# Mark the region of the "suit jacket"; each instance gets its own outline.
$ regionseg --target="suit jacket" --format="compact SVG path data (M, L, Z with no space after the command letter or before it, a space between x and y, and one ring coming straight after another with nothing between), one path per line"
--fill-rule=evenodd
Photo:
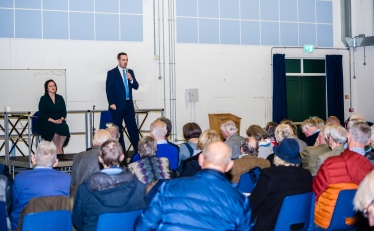
M107 75L106 84L106 92L109 105L115 104L117 108L117 110L121 110L125 108L126 104L126 92L123 80L120 72L117 66L115 68L109 71L108 71ZM131 75L133 79L133 83L126 79L128 81L130 101L127 102L132 104L132 89L138 90L139 85L135 77L133 70L129 69L128 70L128 71ZM126 76L123 77L126 78Z
M300 154L303 165L303 168L309 170L314 177L317 173L316 166L318 156L327 153L325 152L330 152L331 150L328 145L329 144L320 144L322 145L314 146L309 146L304 149Z
M100 164L98 160L99 148L100 147L94 146L93 148L87 151L74 155L73 160L72 173L71 171L72 184L76 186L75 188L75 192L77 191L78 187L83 181L89 177L94 173L100 171Z
M247 155L239 159L234 160L234 165L230 171L228 173L230 177L230 181L233 183L238 183L241 175L247 172L251 169L257 166L258 166L262 169L265 168L270 167L270 161L262 158L258 158L257 156Z
M304 140L308 146L314 146L314 145L319 134L319 132L317 132L308 137L305 137Z
M272 167L261 170L260 177L250 196L250 200L252 208L253 217L255 220L255 230L266 231L274 230L278 215L285 197L287 196L305 193L312 191L312 178L310 172L302 168L290 166L289 167L283 166L278 166L276 167Z
M242 137L236 133L234 133L234 134L230 136L226 141L225 139L225 143L231 148L232 152L232 159L236 159L239 158L240 153L240 149L241 141L245 138L243 137Z
M318 156L315 168L315 172L311 174L314 176L316 175L320 167L326 159L332 156L337 156L341 154L344 150L344 147L342 146L337 146L332 150L323 154Z

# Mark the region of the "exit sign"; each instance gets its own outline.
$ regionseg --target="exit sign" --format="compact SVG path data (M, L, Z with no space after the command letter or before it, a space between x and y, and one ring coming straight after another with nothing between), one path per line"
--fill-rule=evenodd
M306 53L310 53L314 52L314 45L309 44L305 44L304 47L304 52Z

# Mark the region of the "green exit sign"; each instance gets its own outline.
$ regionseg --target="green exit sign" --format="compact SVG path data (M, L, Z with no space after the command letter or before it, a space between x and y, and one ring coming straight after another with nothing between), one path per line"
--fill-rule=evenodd
M304 47L304 52L306 53L310 53L314 52L314 45L309 44L305 44Z

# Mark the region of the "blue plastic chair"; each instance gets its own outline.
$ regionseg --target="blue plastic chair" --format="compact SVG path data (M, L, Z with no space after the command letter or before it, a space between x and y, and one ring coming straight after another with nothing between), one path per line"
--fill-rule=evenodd
M99 129L105 129L107 128L106 124L109 123L113 123L113 118L112 120L111 112L109 111L102 111L100 115L100 122Z
M253 183L250 177L250 175L249 173L245 173L243 174L242 174L239 180L239 182L237 188L239 190L244 193L251 193L254 187Z
M54 210L56 211L39 212L28 214L24 216L22 224L22 231L36 231L34 230L43 231L72 231L72 221L71 212L67 210Z
M281 209L278 216L276 225L274 231L284 231L291 230L291 225L300 224L304 226L298 230L314 230L314 197L315 197L314 193L310 192L311 193L300 194L296 195L288 196L284 199Z
M1 201L0 202L0 231L6 231L7 229L6 212L6 206L5 202Z
M353 200L357 190L341 190L338 196L337 200L331 220L329 227L325 229L319 227L315 229L316 231L329 230L356 230L355 226L353 225L346 225L345 223L345 219L355 217L357 213L354 210L353 204Z
M107 213L100 215L98 221L96 231L118 230L127 231L133 231L134 229L136 219L139 217L142 212L142 208L138 210L130 211L131 212L113 213Z

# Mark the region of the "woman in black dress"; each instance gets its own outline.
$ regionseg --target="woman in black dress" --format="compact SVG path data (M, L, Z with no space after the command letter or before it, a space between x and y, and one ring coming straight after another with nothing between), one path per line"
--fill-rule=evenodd
M49 141L53 141L56 146L57 150L57 154L63 154L63 147L67 144L70 137L69 129L65 119L66 119L66 113L67 115L65 101L61 95L56 94L57 90L57 86L55 82L51 79L45 82L44 86L45 90L45 94L40 98L39 105L39 109L38 128L42 139Z

